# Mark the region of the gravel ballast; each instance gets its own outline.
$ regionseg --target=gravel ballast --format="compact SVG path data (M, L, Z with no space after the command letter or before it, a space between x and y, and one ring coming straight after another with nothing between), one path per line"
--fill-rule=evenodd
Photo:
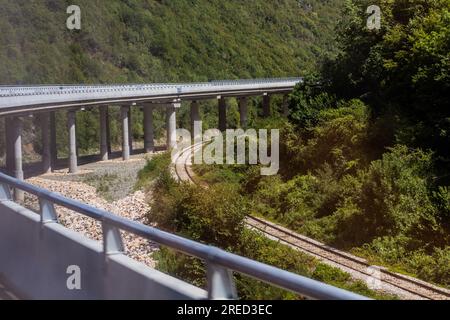
M136 181L138 171L144 167L147 159L142 156L137 156L128 161L115 160L85 165L80 168L80 172L75 175L69 175L65 170L40 176L29 178L27 182L34 185L60 194L68 198L76 200L134 221L148 225L146 216L150 209L146 200L149 196L140 191L133 191L132 187ZM101 224L93 219L61 207L56 207L59 222L66 227L80 233L93 240L102 241L102 231ZM158 245L149 241L126 232L122 232L126 255L150 267L155 267L155 262L152 258L152 254L158 249ZM114 201L108 200L97 193L97 188L82 181L95 181L106 175L116 178L106 182L110 184L109 188L113 193ZM27 195L25 205L33 209L37 209L37 199ZM120 188L117 184L122 182L127 181L126 188Z

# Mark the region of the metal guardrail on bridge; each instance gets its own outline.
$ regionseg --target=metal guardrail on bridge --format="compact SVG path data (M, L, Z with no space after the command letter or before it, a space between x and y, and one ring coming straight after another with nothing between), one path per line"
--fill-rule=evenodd
M129 220L65 197L37 187L0 173L0 201L12 201L11 188L22 190L37 197L40 204L41 223L58 222L55 205L64 207L101 222L103 233L103 252L106 256L124 251L120 231L126 231L194 257L201 259L207 264L208 299L233 299L237 298L234 280L232 272L240 273L261 281L293 292L310 299L355 300L363 300L367 298L323 283L264 264L203 244Z
M231 80L191 83L153 84L96 85L78 85L32 86L0 86L0 116L27 115L31 113L96 106L111 105L126 105L151 103L162 104L183 101L192 101L208 99L215 99L219 97L228 97L251 96L267 94L285 94L291 91L298 83L304 80L301 78L284 78L280 79L265 79Z

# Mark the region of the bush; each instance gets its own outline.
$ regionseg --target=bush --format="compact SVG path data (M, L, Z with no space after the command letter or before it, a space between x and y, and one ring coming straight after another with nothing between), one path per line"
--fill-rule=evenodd
M371 228L365 228L368 236L376 236L419 233L427 229L436 231L438 227L435 218L436 214L435 209L428 194L429 180L429 174L432 163L430 154L419 150L411 151L405 146L397 146L383 156L383 159L372 163L367 173L362 174L363 184L361 190L361 196L357 201L366 222L361 225Z
M243 197L240 195L236 186L228 184L218 184L206 189L198 186L194 186L187 184L180 184L171 189L162 192L157 191L154 197L149 215L150 221L155 222L161 227L173 231L180 233L194 240L201 241L228 249L234 248L238 242L243 228L243 220L248 211L249 206ZM155 184L155 188L164 189Z
M138 181L136 185L136 189L142 189L142 188L146 189L150 188L152 183L154 183L157 178L160 180L162 179L162 175L166 175L169 171L169 166L171 162L171 153L167 152L160 155L156 155L149 160L145 166L138 174ZM161 181L158 182L161 184Z
M413 254L409 263L414 271L423 279L430 281L450 287L450 248L448 245L445 249L436 248L431 256L421 251L417 252Z
M305 131L300 129L295 132L289 128L283 131L281 153L282 164L281 172L288 178L292 178L293 174L306 173L309 171L320 169L327 164L332 167L337 176L341 176L347 173L355 173L357 169L365 167L371 160L369 156L373 152L366 152L370 147L368 146L369 138L368 132L369 128L369 112L367 107L359 100L354 100L347 102L340 102L337 108L330 108L318 111L318 117L316 126L312 127Z
M316 78L312 77L311 79L306 78L303 83L298 84L290 96L289 105L290 114L288 119L298 127L304 129L313 128L320 120L320 111L337 106L336 105L336 98L333 96L321 91Z

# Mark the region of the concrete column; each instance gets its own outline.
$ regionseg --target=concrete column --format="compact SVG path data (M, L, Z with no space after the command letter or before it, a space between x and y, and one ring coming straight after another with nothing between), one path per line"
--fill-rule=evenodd
M147 105L143 107L144 115L144 150L147 154L154 151L154 137L153 116L153 106L149 105Z
M13 128L12 132L13 134L14 156L14 175L16 179L22 180L24 179L22 159L22 121L19 117L15 117L13 121ZM24 193L22 190L16 189L14 195L15 193L15 200L21 202L24 200Z
M108 128L107 124L108 118L108 108L109 107L105 106L104 107L100 107L100 150L101 160L106 162L109 158L108 145L108 132L107 134Z
M129 118L128 120L129 114L129 107L122 107L121 110L122 133L122 148L123 160L125 161L130 159L129 135Z
M50 173L52 170L51 149L50 126L50 115L49 113L45 113L41 115L41 121L42 143L42 169L44 173Z
M76 112L72 110L68 112L68 119L69 141L69 173L73 174L78 172L77 154L76 133Z
M128 113L128 134L129 144L130 154L134 153L133 152L133 132L132 127L133 129L132 117L132 113L131 108L130 106Z
M58 156L57 155L57 146L56 135L57 137L56 130L56 114L53 110L51 113L50 111L50 125L49 123L50 129L50 146L51 162L51 166L52 170L56 169Z
M283 116L287 118L289 115L289 97L287 94L283 96Z
M219 130L222 131L226 131L227 127L227 107L225 98L222 98L222 96L219 100Z
M167 147L169 150L174 148L175 147L177 142L176 139L176 110L179 106L180 105L176 103L172 103L167 106L166 113L167 111L166 117L167 139Z
M266 94L263 97L263 117L268 118L266 117L270 117L271 114L270 105L271 98L270 95Z
M194 123L200 121L201 121L199 109L199 105L197 101L193 101L191 104L190 116L191 120L191 132L192 138L195 138L194 133Z
M13 132L13 118L7 117L5 117L5 132L6 164L6 170L9 175L12 176L14 175L14 145L13 141L14 137Z
M243 98L239 98L239 106L240 118L240 122L241 128L247 128L248 120L248 98L246 97L241 97Z
M106 124L107 130L106 128L107 138L107 149L108 155L110 155L112 154L111 141L111 136L110 123L110 119L109 112L107 112L106 115Z

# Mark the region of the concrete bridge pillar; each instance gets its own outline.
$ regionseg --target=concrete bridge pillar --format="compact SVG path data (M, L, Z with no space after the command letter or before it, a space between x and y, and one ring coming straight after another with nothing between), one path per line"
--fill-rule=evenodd
M5 145L6 151L6 167L7 173L11 176L15 175L14 174L14 165L15 167L14 158L14 153L13 132L13 118L6 117L4 118L5 124L5 139L6 147Z
M225 98L221 97L219 99L219 130L222 131L226 131L227 127L227 106Z
M265 93L263 96L263 104L262 102L263 108L263 117L265 117L266 118L271 116L271 112L270 107L271 98L269 94Z
M129 111L130 107L124 105L121 109L122 134L122 156L124 161L129 160L130 158L130 148L129 144L130 140L129 133Z
M50 125L49 123L50 129L50 144L51 162L51 166L52 170L56 169L58 156L57 144L56 135L57 137L56 130L56 114L53 110L51 113L50 111Z
M166 113L167 133L167 147L169 150L174 148L175 147L177 142L176 137L176 131L177 127L176 120L176 110L180 108L181 104L177 102L168 105L166 110L167 114Z
M109 158L108 141L108 127L107 123L108 119L108 108L107 106L103 106L101 107L100 108L100 150L101 160L106 162Z
M153 106L149 105L145 105L143 108L144 116L144 150L147 154L154 151L154 137L153 116Z
M44 173L50 173L52 170L52 163L51 148L50 125L50 113L45 113L41 115L41 121L42 143L42 169Z
M195 122L197 122L201 121L201 119L199 109L199 105L197 101L193 101L191 104L190 116L191 120L191 132L192 138L195 138L194 133L194 126Z
M76 135L76 114L75 110L70 110L67 114L68 119L69 141L69 173L73 174L78 172L77 152Z
M134 153L133 152L133 130L132 113L132 108L130 107L128 111L128 134L129 146L130 154Z
M109 155L113 154L112 153L111 142L111 138L110 121L110 116L108 111L106 114L106 123L107 145L107 150Z
M12 123L13 123L12 132L12 138L14 149L14 175L16 179L22 180L24 179L22 157L22 128L23 124L21 118L17 117L14 117ZM15 196L15 200L20 202L24 202L24 193L22 190L16 189L14 194Z
M240 122L241 128L247 128L248 120L248 99L247 97L243 97L238 99L240 116Z

